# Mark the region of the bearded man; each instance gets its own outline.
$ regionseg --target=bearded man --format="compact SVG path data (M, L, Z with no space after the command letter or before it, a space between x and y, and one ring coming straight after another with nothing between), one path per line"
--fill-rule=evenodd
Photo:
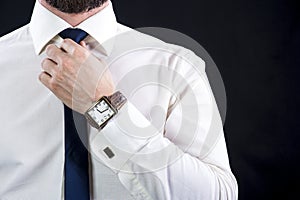
M159 40L143 34L117 23L111 2L106 0L38 0L35 5L31 20L29 24L1 38L0 43L0 69L1 111L0 118L3 123L0 129L0 199L11 200L38 200L137 199L237 199L237 186L235 178L230 169L222 125L209 85L205 72L205 63L189 50Z

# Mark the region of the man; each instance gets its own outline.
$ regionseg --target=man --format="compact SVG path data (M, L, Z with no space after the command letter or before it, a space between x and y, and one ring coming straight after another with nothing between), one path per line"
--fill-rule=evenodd
M0 132L0 174L1 180L0 199L182 199L237 199L237 183L230 170L222 126L209 86L205 73L203 61L186 49L166 43L132 30L116 22L111 2L103 0L38 0L36 4L29 24L1 38L0 43L1 90L2 98L0 119L3 123ZM73 164L68 157L68 151L78 151L84 144L90 154L80 153L87 159ZM76 112L74 116L85 114L88 122L87 126L71 122L70 108ZM74 144L74 139L69 136L77 131L82 142ZM83 138L86 130L87 139ZM81 174L84 170L88 176ZM72 147L68 150L69 141ZM74 123L76 128L71 128ZM81 170L82 166L88 167Z

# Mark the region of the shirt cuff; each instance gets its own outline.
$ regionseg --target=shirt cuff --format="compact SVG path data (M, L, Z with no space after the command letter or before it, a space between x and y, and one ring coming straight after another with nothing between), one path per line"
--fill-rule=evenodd
M97 131L91 141L91 151L96 157L98 159L110 168L116 173L120 171L129 159L138 152L142 150L154 137L159 135L159 131L153 126L151 124L130 102L127 102L120 110L116 116L100 131L93 128L92 132Z

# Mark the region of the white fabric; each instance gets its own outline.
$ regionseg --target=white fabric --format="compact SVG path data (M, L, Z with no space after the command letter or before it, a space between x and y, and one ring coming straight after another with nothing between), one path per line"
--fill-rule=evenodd
M117 23L111 3L105 9L77 26L90 34L85 40L92 54L107 62L118 90L122 91L128 98L128 102L113 120L101 131L88 127L90 132L90 147L92 154L90 159L91 173L91 195L93 199L237 199L237 183L230 169L222 125L205 73L205 65L203 61L188 50L174 45L164 43L158 40L139 33ZM1 94L0 115L0 199L15 200L63 199L64 137L64 121L63 104L44 86L39 82L38 77L41 71L41 61L45 58L44 47L51 42L59 45L62 39L56 35L70 25L44 8L37 1L30 24L0 38L0 90ZM162 84L147 84L133 92L130 88L138 88L137 83L162 83L169 87L162 87ZM102 151L108 147L116 155L111 159ZM179 74L187 83L178 84ZM188 99L195 94L195 104ZM122 35L109 41L104 42L117 35Z

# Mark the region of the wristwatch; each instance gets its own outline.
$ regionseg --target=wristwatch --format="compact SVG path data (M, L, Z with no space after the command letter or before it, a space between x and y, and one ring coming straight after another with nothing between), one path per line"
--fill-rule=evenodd
M126 97L120 92L118 91L116 92L110 96L104 96L99 99L92 107L85 112L85 116L90 125L98 129L102 129L118 112L121 108L127 101Z

